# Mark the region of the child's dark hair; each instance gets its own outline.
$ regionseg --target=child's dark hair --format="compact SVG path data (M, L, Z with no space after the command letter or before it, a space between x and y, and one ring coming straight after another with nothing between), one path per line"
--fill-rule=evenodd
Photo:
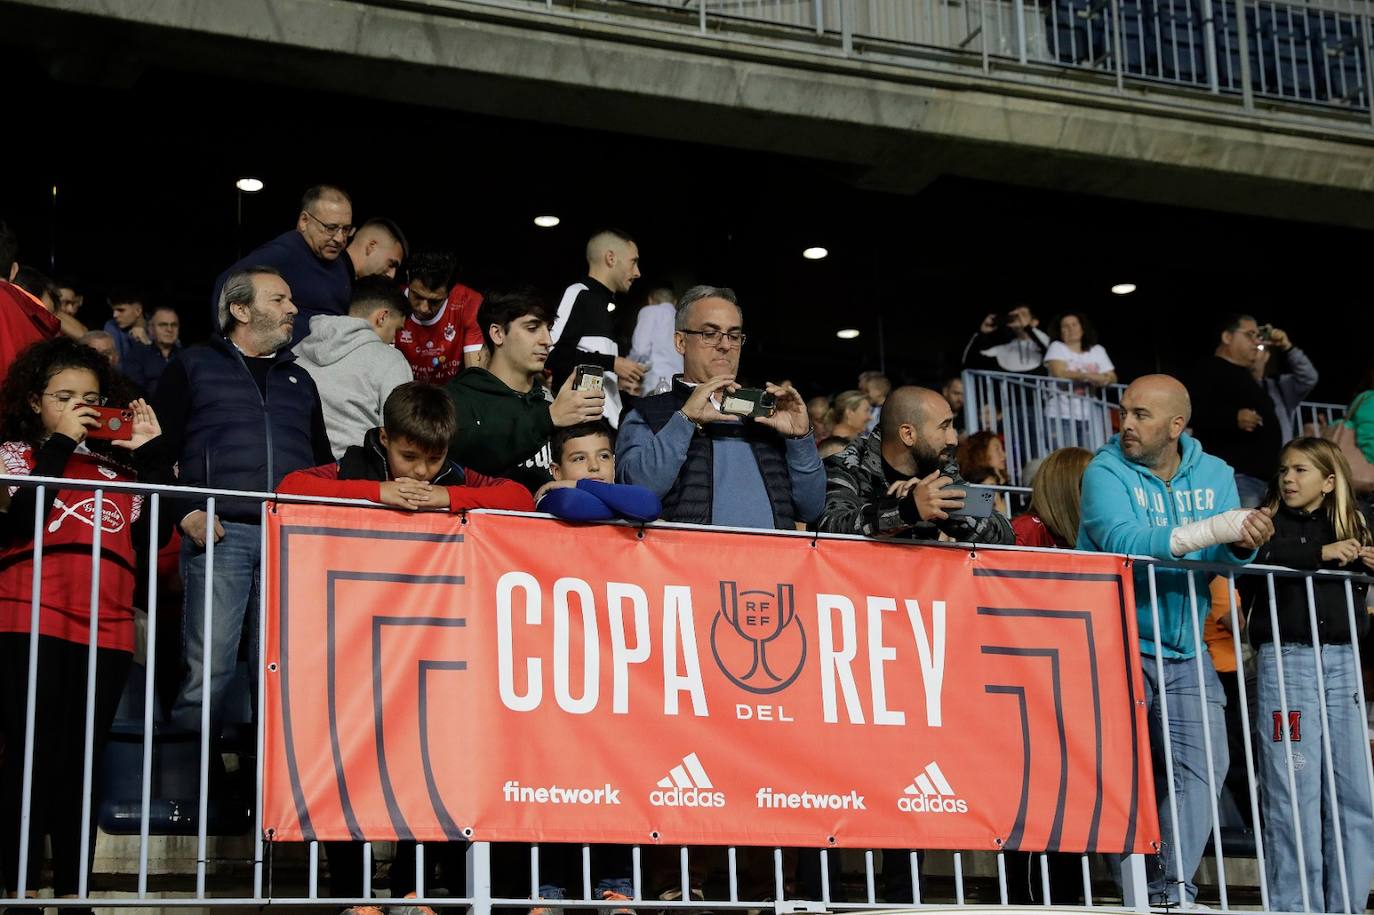
M552 458L555 463L561 463L565 446L571 440L587 436L598 435L606 437L613 453L615 447L616 439L616 432L605 418L601 418L594 421L586 422L567 427L556 428L551 439L551 450Z
M32 408L31 399L40 396L53 376L67 369L89 370L97 379L101 393L108 397L115 393L112 389L112 370L105 356L92 348L65 337L34 343L19 354L0 385L0 439L7 441L23 441L36 446L47 437L40 414Z
M383 426L389 438L404 437L424 448L447 450L457 427L456 411L453 402L442 388L426 383L413 381L398 385L388 397L383 408Z

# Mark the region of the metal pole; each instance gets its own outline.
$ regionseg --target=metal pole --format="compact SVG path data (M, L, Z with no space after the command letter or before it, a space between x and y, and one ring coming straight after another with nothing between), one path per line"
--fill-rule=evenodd
M86 700L84 728L80 854L78 881L78 897L84 899L88 896L91 839L92 785L94 747L94 725L96 694L102 546L104 521L104 490L96 489L94 493L93 516L92 571L90 594L90 613L87 658Z
M1194 657L1199 689L1201 717L1206 763L1206 770L1212 819L1213 845L1217 868L1217 878L1221 909L1229 909L1228 895L1218 803L1219 787L1215 782L1214 766L1215 752L1210 729L1210 716L1208 706L1207 686L1204 676L1203 652L1207 650L1200 629L1196 581L1192 573L1188 573L1188 587L1191 610L1192 635L1194 640Z
M1320 749L1325 758L1325 776L1328 784L1339 877L1345 913L1351 913L1350 888L1346 865L1339 802L1335 784L1334 759L1330 733L1330 720L1326 695L1326 686L1323 659L1323 647L1318 636L1319 631L1316 612L1313 577L1311 573L1305 575L1305 582L1310 630L1313 635L1312 648L1315 665L1321 727L1322 745ZM1357 670L1356 677L1361 673Z
M1205 63L1210 90L1214 94L1219 94L1220 89L1218 72L1213 19L1214 15L1212 0L1201 0L1203 21Z
M206 865L208 837L208 810L211 714L211 696L213 668L213 628L214 604L213 600L216 497L209 497L206 504L204 612L201 649L202 671L200 774L198 806L196 873L196 896L202 899L205 895ZM312 845L312 862L315 853Z
M267 537L268 512L265 500L260 508L259 605L258 643L256 647L258 660L257 733L256 789L255 794L253 880L253 898L262 898L264 845L262 824L266 755L265 751L266 669L266 623L268 580L263 572L268 554ZM370 896L370 844L365 843L364 896Z
M138 897L146 898L149 849L151 786L153 743L153 710L155 699L158 605L158 549L160 505L160 494L154 493L151 497L149 509L149 575L147 597L147 631L145 665L142 774L140 812L140 842L138 876Z
M25 740L24 745L18 866L16 875L9 875L16 883L15 896L20 899L26 896L32 797L32 786L37 697L36 693L37 683L44 529L44 506L47 486L39 485L36 489L33 547L33 570L27 679Z
M1243 105L1246 110L1252 110L1254 106L1253 90L1251 82L1248 30L1244 0L1234 0L1237 22L1237 30L1240 58L1240 71Z
M1246 680L1243 669L1238 664L1243 655L1240 635L1241 627L1236 601L1235 573L1228 575L1228 599L1234 652L1238 660L1237 683L1239 696L1249 798L1256 845L1256 858L1261 898L1261 909L1270 909L1267 873L1265 869L1265 858L1254 756L1254 746L1252 741Z
M842 52L847 56L851 54L853 49L853 20L854 12L851 5L852 0L839 0L839 9L841 29L841 40Z
M1287 780L1294 837L1298 860L1298 873L1304 912L1312 912L1306 870L1306 857L1301 827L1296 785L1295 768L1289 721L1289 707L1283 667L1273 572L1266 574L1268 591L1274 666L1279 693L1281 718L1279 728L1283 743L1287 772Z
M1027 48L1024 0L1014 0L1014 12L1017 30L1018 52L1019 62L1023 65L1027 63Z
M824 19L824 0L814 0L813 5L813 13L816 36L823 37L825 32Z
M1160 837L1172 845L1178 879L1185 882L1192 874L1185 874L1179 832L1178 807L1168 709L1168 702L1160 640L1161 627L1157 593L1156 572L1154 562L1147 566L1148 589L1151 602L1151 611L1155 649L1154 658L1157 682L1156 699L1159 703L1167 784L1167 800L1170 817L1170 835Z
M1120 25L1120 0L1111 0L1110 8L1112 20L1112 31L1113 53L1116 63L1116 80L1118 92L1124 90L1124 51Z

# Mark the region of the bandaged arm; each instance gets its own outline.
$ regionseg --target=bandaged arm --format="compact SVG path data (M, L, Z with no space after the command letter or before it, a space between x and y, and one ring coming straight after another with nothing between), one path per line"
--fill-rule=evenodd
M1170 550L1174 557L1179 557L1214 546L1239 542L1244 535L1244 522L1252 509L1234 509L1188 524L1174 528L1170 533Z

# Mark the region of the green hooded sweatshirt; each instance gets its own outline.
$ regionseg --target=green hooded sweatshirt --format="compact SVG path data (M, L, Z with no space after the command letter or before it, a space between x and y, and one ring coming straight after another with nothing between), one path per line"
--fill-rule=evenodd
M457 430L450 445L449 457L460 465L483 473L517 480L533 491L550 479L551 454L549 444L554 428L550 413L551 394L538 382L527 394L515 391L486 369L470 366L449 382L445 389L457 408Z

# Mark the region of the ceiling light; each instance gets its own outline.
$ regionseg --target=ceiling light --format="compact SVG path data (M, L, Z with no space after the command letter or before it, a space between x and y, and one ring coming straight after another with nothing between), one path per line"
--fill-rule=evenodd
M616 306L614 302L608 302L607 307L607 312L613 312L616 310Z
M836 336L840 339L847 340L857 338L860 334L860 330L852 328L848 328L846 329L842 329L836 332Z
M241 191L247 193L256 193L262 191L264 187L264 183L261 179L254 177L241 177L235 183L236 188Z
M539 227L544 228L550 228L558 226L561 223L559 217L551 215L541 215L534 218L534 224Z
M806 248L802 253L804 258L814 260L818 260L823 259L828 256L828 249L817 246Z
M1136 291L1137 287L1135 283L1120 283L1111 286L1111 292L1117 295L1127 295Z

